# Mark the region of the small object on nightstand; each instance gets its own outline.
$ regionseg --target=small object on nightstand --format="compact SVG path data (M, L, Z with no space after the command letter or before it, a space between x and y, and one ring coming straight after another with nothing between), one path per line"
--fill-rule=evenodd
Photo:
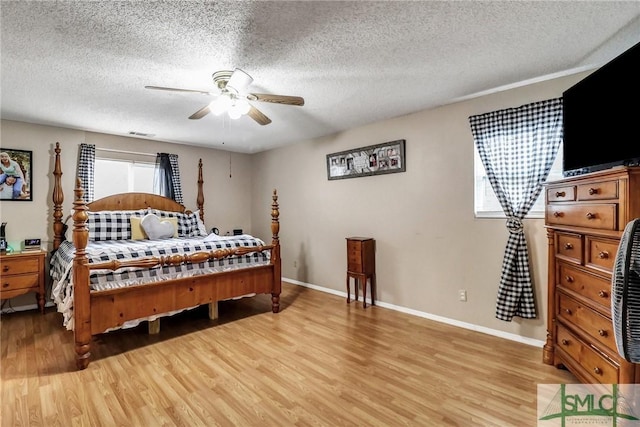
M41 250L41 239L37 239L33 238L35 239L25 239L23 242L22 248L22 252L36 252Z
M371 238L361 237L347 237L347 256L348 264L346 280L347 290L347 303L350 303L350 278L354 279L355 300L358 301L359 295L359 288L363 289L363 307L366 308L366 297L367 293L366 289L367 281L369 281L371 294L371 305L375 305L375 240Z
M0 228L0 253L4 253L7 252L8 246L6 238L6 227L7 223L6 222L2 222Z
M45 297L45 261L46 251L39 250L32 252L5 254L0 255L0 300L12 298L30 292L36 292L36 300L40 310L44 315Z

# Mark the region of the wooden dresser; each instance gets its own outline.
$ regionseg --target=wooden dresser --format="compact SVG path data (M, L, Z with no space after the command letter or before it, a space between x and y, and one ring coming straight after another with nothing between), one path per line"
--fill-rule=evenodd
M359 288L363 289L363 307L366 308L366 295L367 297L366 286L368 281L370 285L371 295L371 305L375 305L375 239L366 237L347 237L347 274L346 278L347 292L347 303L350 303L350 278L354 278L355 299L358 300Z
M36 292L36 301L41 312L44 313L45 303L45 267L46 251L36 251L34 252L18 252L0 255L0 299L3 300L11 298L31 292Z
M620 238L626 224L632 219L640 217L640 168L620 167L564 179L546 184L546 207L545 220L549 246L548 265L548 314L547 337L543 352L543 362L566 367L583 383L640 383L640 365L626 362L617 352L611 317L611 274Z

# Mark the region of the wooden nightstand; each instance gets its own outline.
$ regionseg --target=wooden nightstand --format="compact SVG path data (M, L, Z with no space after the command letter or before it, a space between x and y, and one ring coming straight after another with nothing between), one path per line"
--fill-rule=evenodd
M375 305L375 242L373 238L355 237L347 237L347 258L348 262L346 282L347 288L347 303L350 303L350 278L354 277L355 285L355 299L357 302L359 295L359 288L363 289L363 307L366 308L366 300L367 290L366 292L367 279L369 279L371 294L371 305Z
M0 255L0 299L7 299L31 292L35 292L37 303L42 314L44 314L45 300L45 263L46 251L37 251L35 252L21 252L9 253Z

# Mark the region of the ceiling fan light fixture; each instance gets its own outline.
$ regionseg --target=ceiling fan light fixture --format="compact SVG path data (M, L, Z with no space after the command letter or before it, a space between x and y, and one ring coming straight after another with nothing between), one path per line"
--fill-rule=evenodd
M236 68L230 77L225 87L235 90L237 94L238 93L242 92L253 82L253 78L241 69Z
M156 86L145 86L145 88L159 90L194 93L198 93L216 97L209 104L201 108L188 118L194 120L200 119L210 113L218 117L225 112L233 119L238 119L243 115L247 115L261 126L271 123L270 119L250 102L265 102L286 105L304 106L304 98L297 96L289 96L260 93L247 93L248 86L253 82L253 77L237 67L234 71L226 70L217 71L212 74L213 81L218 90L216 93L206 91L166 87Z
M239 119L242 115L240 112L235 109L231 108L228 112L229 117L234 120Z
M237 110L241 115L245 115L249 112L250 108L250 105L246 99L242 98L238 98L235 103L231 108Z
M211 102L209 106L211 113L217 116L229 110L232 105L232 101L230 97L226 94L222 94Z

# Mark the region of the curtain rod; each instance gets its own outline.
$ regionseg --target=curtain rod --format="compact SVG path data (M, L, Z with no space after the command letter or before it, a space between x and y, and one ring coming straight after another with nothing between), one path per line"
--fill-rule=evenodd
M112 149L96 147L95 150L98 151L121 153L135 155L150 156L154 157L158 156L156 154L139 152L128 151Z

